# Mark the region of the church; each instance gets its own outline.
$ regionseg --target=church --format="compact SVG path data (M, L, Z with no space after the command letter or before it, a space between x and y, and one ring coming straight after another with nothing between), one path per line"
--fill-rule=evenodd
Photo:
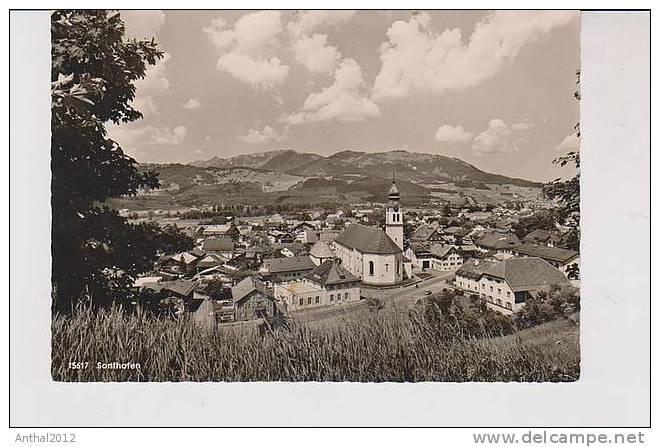
M411 277L411 262L403 255L403 212L400 205L400 195L395 179L392 184L388 193L388 201L385 208L386 217L384 230L359 224L350 224L333 242L335 256L341 260L341 265L366 285L381 286L397 285Z

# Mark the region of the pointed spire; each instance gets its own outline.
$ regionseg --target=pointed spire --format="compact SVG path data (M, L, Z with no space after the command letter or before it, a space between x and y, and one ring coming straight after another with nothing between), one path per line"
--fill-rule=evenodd
M392 175L392 184L389 190L388 195L389 199L391 200L398 201L399 199L399 191L396 182L395 177L395 173L393 170Z

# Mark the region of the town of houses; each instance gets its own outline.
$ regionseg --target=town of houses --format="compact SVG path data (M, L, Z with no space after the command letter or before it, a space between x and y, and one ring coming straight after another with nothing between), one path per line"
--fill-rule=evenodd
M579 279L580 256L578 252L557 246L560 230L533 230L521 239L512 231L512 224L532 213L531 209L496 207L484 210L464 207L403 210L397 182L393 180L387 195L387 203L344 211L310 210L305 221L280 214L246 217L230 217L222 224L198 223L184 227L197 243L194 249L181 253L163 253L150 273L135 280L134 290L157 292L177 304L178 313L189 313L199 322L216 324L256 320L282 315L294 318L307 311L328 309L332 306L352 306L361 301L366 290L409 290L435 275L450 275L442 287L453 287L477 296L493 309L508 315L524 306L526 301L552 285L575 284ZM377 213L384 213L384 224L376 224ZM406 235L405 224L411 228Z

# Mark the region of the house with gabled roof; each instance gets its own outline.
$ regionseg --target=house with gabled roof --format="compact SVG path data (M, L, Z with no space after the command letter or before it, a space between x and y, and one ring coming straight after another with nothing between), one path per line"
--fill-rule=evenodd
M411 235L410 240L413 242L439 242L443 240L441 232L439 230L439 226L435 223L431 224L423 223L417 226Z
M463 263L463 256L459 250L453 245L432 244L430 248L431 260L432 258L431 266L434 270L445 271L457 270Z
M276 284L274 290L276 298L283 303L288 311L292 311L331 305L335 305L358 301L360 297L360 280L348 271L337 260L326 260L298 281Z
M480 281L483 273L496 263L496 261L490 261L477 258L470 258L465 261L455 274L454 284L459 288L473 294L479 294L480 286Z
M295 280L314 269L316 265L308 255L302 256L284 257L264 259L258 274L270 285L278 282L291 281Z
M271 318L277 311L274 296L265 283L254 277L248 276L231 288L232 300L235 307L235 318L237 321L250 320L262 318Z
M446 245L437 243L433 244L415 242L411 242L407 248L405 254L412 262L413 267L423 271L429 269L444 271L448 271L458 269L463 263L463 255L454 245Z
M235 246L234 240L228 236L220 236L216 237L211 237L203 240L201 247L201 251L207 254L212 253L221 255L227 258L231 258L234 254Z
M491 231L484 233L478 237L473 237L473 243L480 252L488 252L492 251L501 254L513 255L515 252L515 248L521 245L519 238L514 233L494 231Z
M553 231L542 229L535 229L523 237L522 241L523 243L540 244L552 247L556 246L560 242L560 237L557 231Z
M540 244L525 243L519 246L515 250L515 255L522 257L539 257L555 267L571 279L578 279L580 267L580 256L578 252L568 249L557 247L552 247Z
M322 263L327 260L331 260L335 258L335 255L329 243L319 240L310 248L309 255L314 263L317 265L323 264Z
M539 292L547 289L555 285L569 285L570 282L563 273L541 258L535 257L516 258L514 257L489 265L481 274L479 281L479 297L486 302L488 307L505 314L510 314L522 308L528 300L537 296ZM457 278L465 276L459 269L460 274Z
M200 228L202 237L227 236L233 239L237 239L240 235L239 231L233 223L230 222L225 224L216 224L204 225Z

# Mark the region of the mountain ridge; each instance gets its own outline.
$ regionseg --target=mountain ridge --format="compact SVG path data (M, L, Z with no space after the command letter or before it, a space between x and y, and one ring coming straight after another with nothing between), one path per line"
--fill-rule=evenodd
M497 184L510 184L519 186L540 187L542 183L524 179L486 172L456 157L434 154L396 150L377 152L368 152L352 150L342 150L327 156L288 149L280 149L236 156L227 158L213 157L207 160L198 160L188 164L198 167L231 168L242 167L267 169L284 173L309 177L333 177L352 174L383 178L392 176L417 183L430 183L453 180Z

